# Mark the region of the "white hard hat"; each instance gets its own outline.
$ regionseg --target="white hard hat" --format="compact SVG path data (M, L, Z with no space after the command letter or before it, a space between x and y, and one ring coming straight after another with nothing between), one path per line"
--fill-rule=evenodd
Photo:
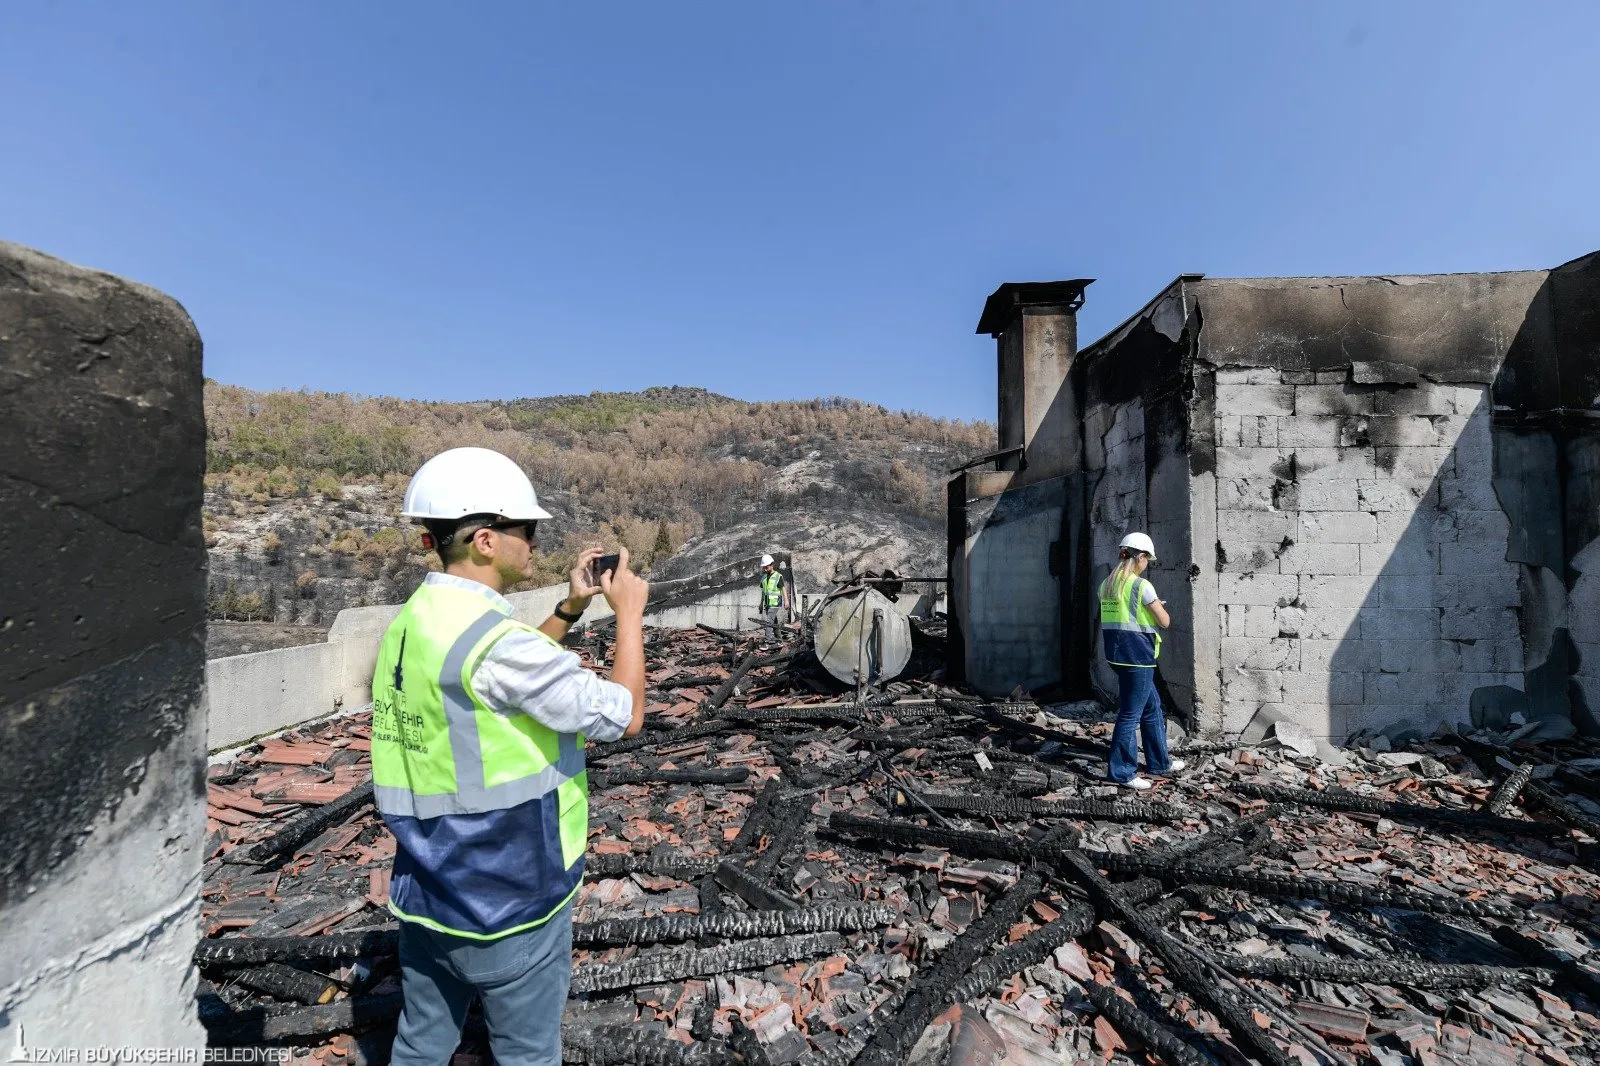
M1141 532L1133 532L1126 535L1118 547L1148 554L1152 560L1157 559L1153 543L1147 535Z
M768 554L763 554L760 561L760 565L764 567L774 564L774 559L772 555Z
M539 506L532 483L517 464L501 453L486 448L462 447L445 451L428 460L411 479L405 494L402 514L406 518L451 520L477 514L491 514L514 520L548 519L552 516Z

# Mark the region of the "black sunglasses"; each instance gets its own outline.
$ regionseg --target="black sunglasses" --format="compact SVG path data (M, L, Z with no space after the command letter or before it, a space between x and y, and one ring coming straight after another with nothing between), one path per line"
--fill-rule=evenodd
M480 527L498 531L511 531L522 530L525 539L531 543L536 539L537 521L506 521L508 522L493 523Z

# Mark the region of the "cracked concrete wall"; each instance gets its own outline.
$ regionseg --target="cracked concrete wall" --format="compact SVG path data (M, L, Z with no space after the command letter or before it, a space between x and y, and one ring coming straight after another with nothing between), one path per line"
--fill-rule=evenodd
M1120 540L1130 531L1146 531L1149 525L1146 484L1144 407L1141 399L1137 397L1123 402L1089 408L1084 417L1085 467L1090 473L1091 492L1088 513L1091 568L1088 573L1090 584L1096 589L1116 565ZM1116 675L1098 652L1091 664L1092 684L1102 696L1114 702L1118 687ZM1083 620L1097 628L1098 614ZM1157 584L1158 592L1165 597L1169 592ZM1158 556L1166 550L1158 544ZM1150 573L1152 583L1159 575Z
M200 338L181 306L153 290L0 242L0 389L8 417L0 421L0 501L12 542L0 572L0 902L0 1045L60 1048L93 1044L201 1048L205 1037L193 1011L194 974L189 961L197 935L203 820L205 717L202 698L205 554L199 527L204 446Z

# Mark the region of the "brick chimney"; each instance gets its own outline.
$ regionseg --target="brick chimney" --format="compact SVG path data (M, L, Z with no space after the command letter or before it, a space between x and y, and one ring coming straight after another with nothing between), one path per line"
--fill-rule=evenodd
M1069 395L1060 395L1077 351L1076 312L1084 303L1084 291L1093 278L1062 281L1002 284L987 300L976 332L997 338L999 449L1017 451L997 461L997 469L1018 472L1017 482L1031 482L1056 476L1076 466L1076 454L1080 444L1077 415Z

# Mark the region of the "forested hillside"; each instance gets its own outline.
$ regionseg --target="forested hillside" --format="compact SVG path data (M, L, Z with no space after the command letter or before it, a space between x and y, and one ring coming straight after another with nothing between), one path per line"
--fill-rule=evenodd
M578 545L594 540L627 545L644 566L661 562L695 538L739 527L738 543L761 543L768 515L790 532L797 512L864 517L904 532L905 549L879 536L883 551L926 555L941 541L947 468L993 447L993 427L895 411L846 399L752 404L689 388L469 403L441 403L306 392L261 392L208 382L207 540L212 549L212 615L306 623L328 620L339 607L402 599L429 563L415 533L395 520L404 484L418 464L444 448L475 444L503 451L528 470L555 521L542 525L536 584L560 579ZM781 544L800 553L808 545Z

